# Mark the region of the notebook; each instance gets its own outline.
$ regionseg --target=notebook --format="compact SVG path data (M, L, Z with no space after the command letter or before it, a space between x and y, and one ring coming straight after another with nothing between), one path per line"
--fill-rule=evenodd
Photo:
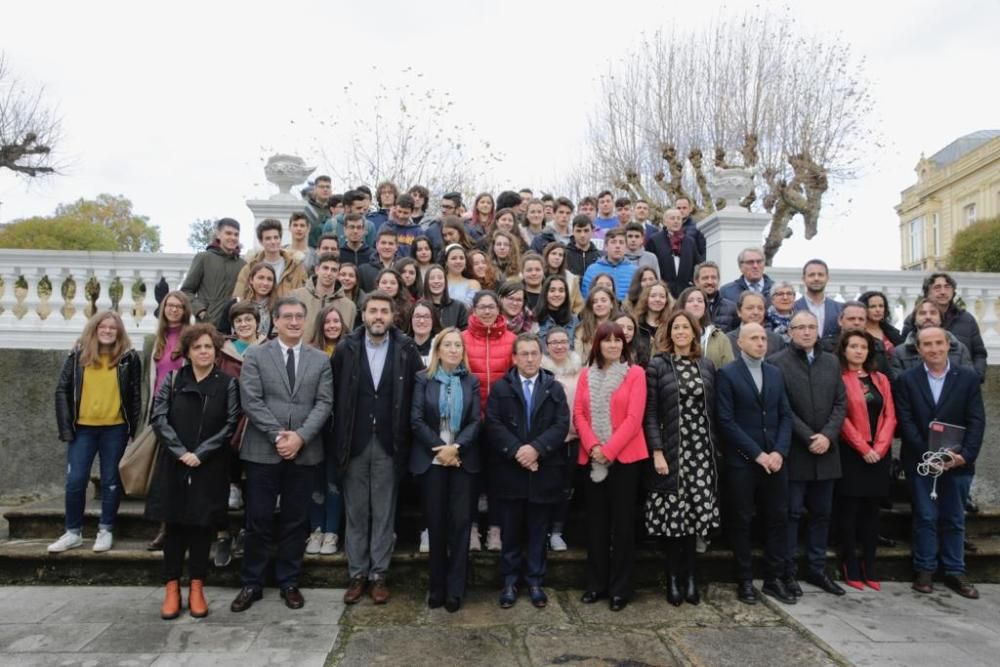
M964 427L937 421L933 421L929 423L929 432L928 443L930 451L939 451L943 449L957 452L961 452L966 428Z

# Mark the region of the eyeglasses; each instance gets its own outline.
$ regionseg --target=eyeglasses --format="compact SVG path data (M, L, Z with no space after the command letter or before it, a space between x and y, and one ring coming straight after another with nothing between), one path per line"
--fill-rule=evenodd
M174 303L167 303L164 307L165 310L183 310L184 306L180 304Z
M772 298L779 297L794 297L795 293L791 291L777 291L772 294Z
M759 265L764 263L764 259L753 259L751 260L744 260L741 262L742 264Z
M305 314L301 313L285 313L280 315L278 319L288 321L303 321L305 318Z
M558 339L554 340L549 340L547 343L548 347L565 346L569 344L569 340L563 340Z
M818 326L815 324L802 324L800 325L794 325L790 327L790 330L795 330L814 331L818 330Z

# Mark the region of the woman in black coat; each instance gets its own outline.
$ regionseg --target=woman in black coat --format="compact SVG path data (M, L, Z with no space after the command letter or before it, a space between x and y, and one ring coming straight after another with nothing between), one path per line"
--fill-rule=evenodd
M434 338L428 368L417 373L411 410L413 441L409 462L410 472L417 476L421 489L429 540L430 587L428 602L430 609L444 605L449 613L459 610L464 595L472 518L472 498L477 474L480 470L480 456L477 436L480 424L479 385L477 377L469 372L463 338L457 328L449 327Z
M228 508L229 460L225 453L241 415L238 382L217 368L214 364L224 339L211 324L197 324L185 330L180 341L180 350L189 363L179 370L171 372L161 385L153 403L151 422L160 444L153 477L145 509L146 518L166 524L163 572L166 590L160 617L166 619L177 618L181 608L179 581L186 551L190 578L189 609L192 617L203 617L209 612L202 589L208 568L209 551L217 526L225 519Z
M695 575L696 537L704 538L720 525L717 488L715 417L715 368L711 361L701 356L699 324L686 311L676 311L661 327L657 335L660 349L664 350L653 358L646 370L647 388L644 428L652 464L646 469L645 482L647 494L645 515L648 533L666 538L668 585L667 600L677 607L685 600L693 605L700 602Z

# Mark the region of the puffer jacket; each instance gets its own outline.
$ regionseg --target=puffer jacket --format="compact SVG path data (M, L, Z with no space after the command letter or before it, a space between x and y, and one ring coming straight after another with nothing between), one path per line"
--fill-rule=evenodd
M501 378L513 365L513 347L517 336L508 330L504 317L499 315L493 325L487 326L474 314L469 317L468 327L462 334L471 372L480 380L480 390L481 408L484 412L492 384Z
M670 355L661 352L651 360L646 370L647 389L644 422L645 439L650 453L650 461L644 472L644 482L647 490L663 493L676 493L678 489L680 464L680 396L674 364ZM711 361L703 357L696 360L704 388L702 408L707 414L709 426L709 438L713 448L712 465L715 466L719 455L717 434L715 429L716 417L715 382L716 370ZM663 451L668 465L668 475L660 475L655 472L652 461L652 453L657 450Z
M85 369L80 367L79 360L80 349L77 347L69 353L64 363L55 392L55 412L60 441L71 442L75 436ZM130 438L135 436L141 425L143 411L141 357L137 351L129 350L122 355L116 367L122 412L122 416L127 425Z

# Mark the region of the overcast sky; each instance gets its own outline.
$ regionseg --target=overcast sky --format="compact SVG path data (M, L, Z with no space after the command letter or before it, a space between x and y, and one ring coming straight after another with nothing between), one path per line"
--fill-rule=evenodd
M65 174L30 185L0 170L0 221L51 213L57 204L106 192L131 197L136 211L160 226L166 252L187 252L188 224L195 219L228 216L250 222L247 198L265 198L275 191L262 177L263 161L275 151L299 154L325 171L317 146L333 154L339 147L325 144L317 119L336 112L344 87L368 95L372 65L389 74L411 66L436 90L452 92L457 119L470 122L507 158L493 169L490 181L500 186L544 188L559 179L581 150L600 71L635 45L639 32L672 23L701 25L722 12L736 14L767 3L702 1L686 3L635 0L558 2L429 0L419 3L384 0L372 3L316 2L100 2L4 3L0 45L12 70L27 83L46 86L46 96L63 116ZM893 209L902 190L915 180L913 169L921 153L929 155L967 132L1000 127L998 84L1000 3L971 0L838 1L793 3L802 30L840 32L866 60L877 106L878 124L886 146L858 181L833 185L825 200L819 236L806 243L799 222L792 222L797 234L780 251L775 264L796 266L815 254L840 267L894 269L900 265L898 221Z

